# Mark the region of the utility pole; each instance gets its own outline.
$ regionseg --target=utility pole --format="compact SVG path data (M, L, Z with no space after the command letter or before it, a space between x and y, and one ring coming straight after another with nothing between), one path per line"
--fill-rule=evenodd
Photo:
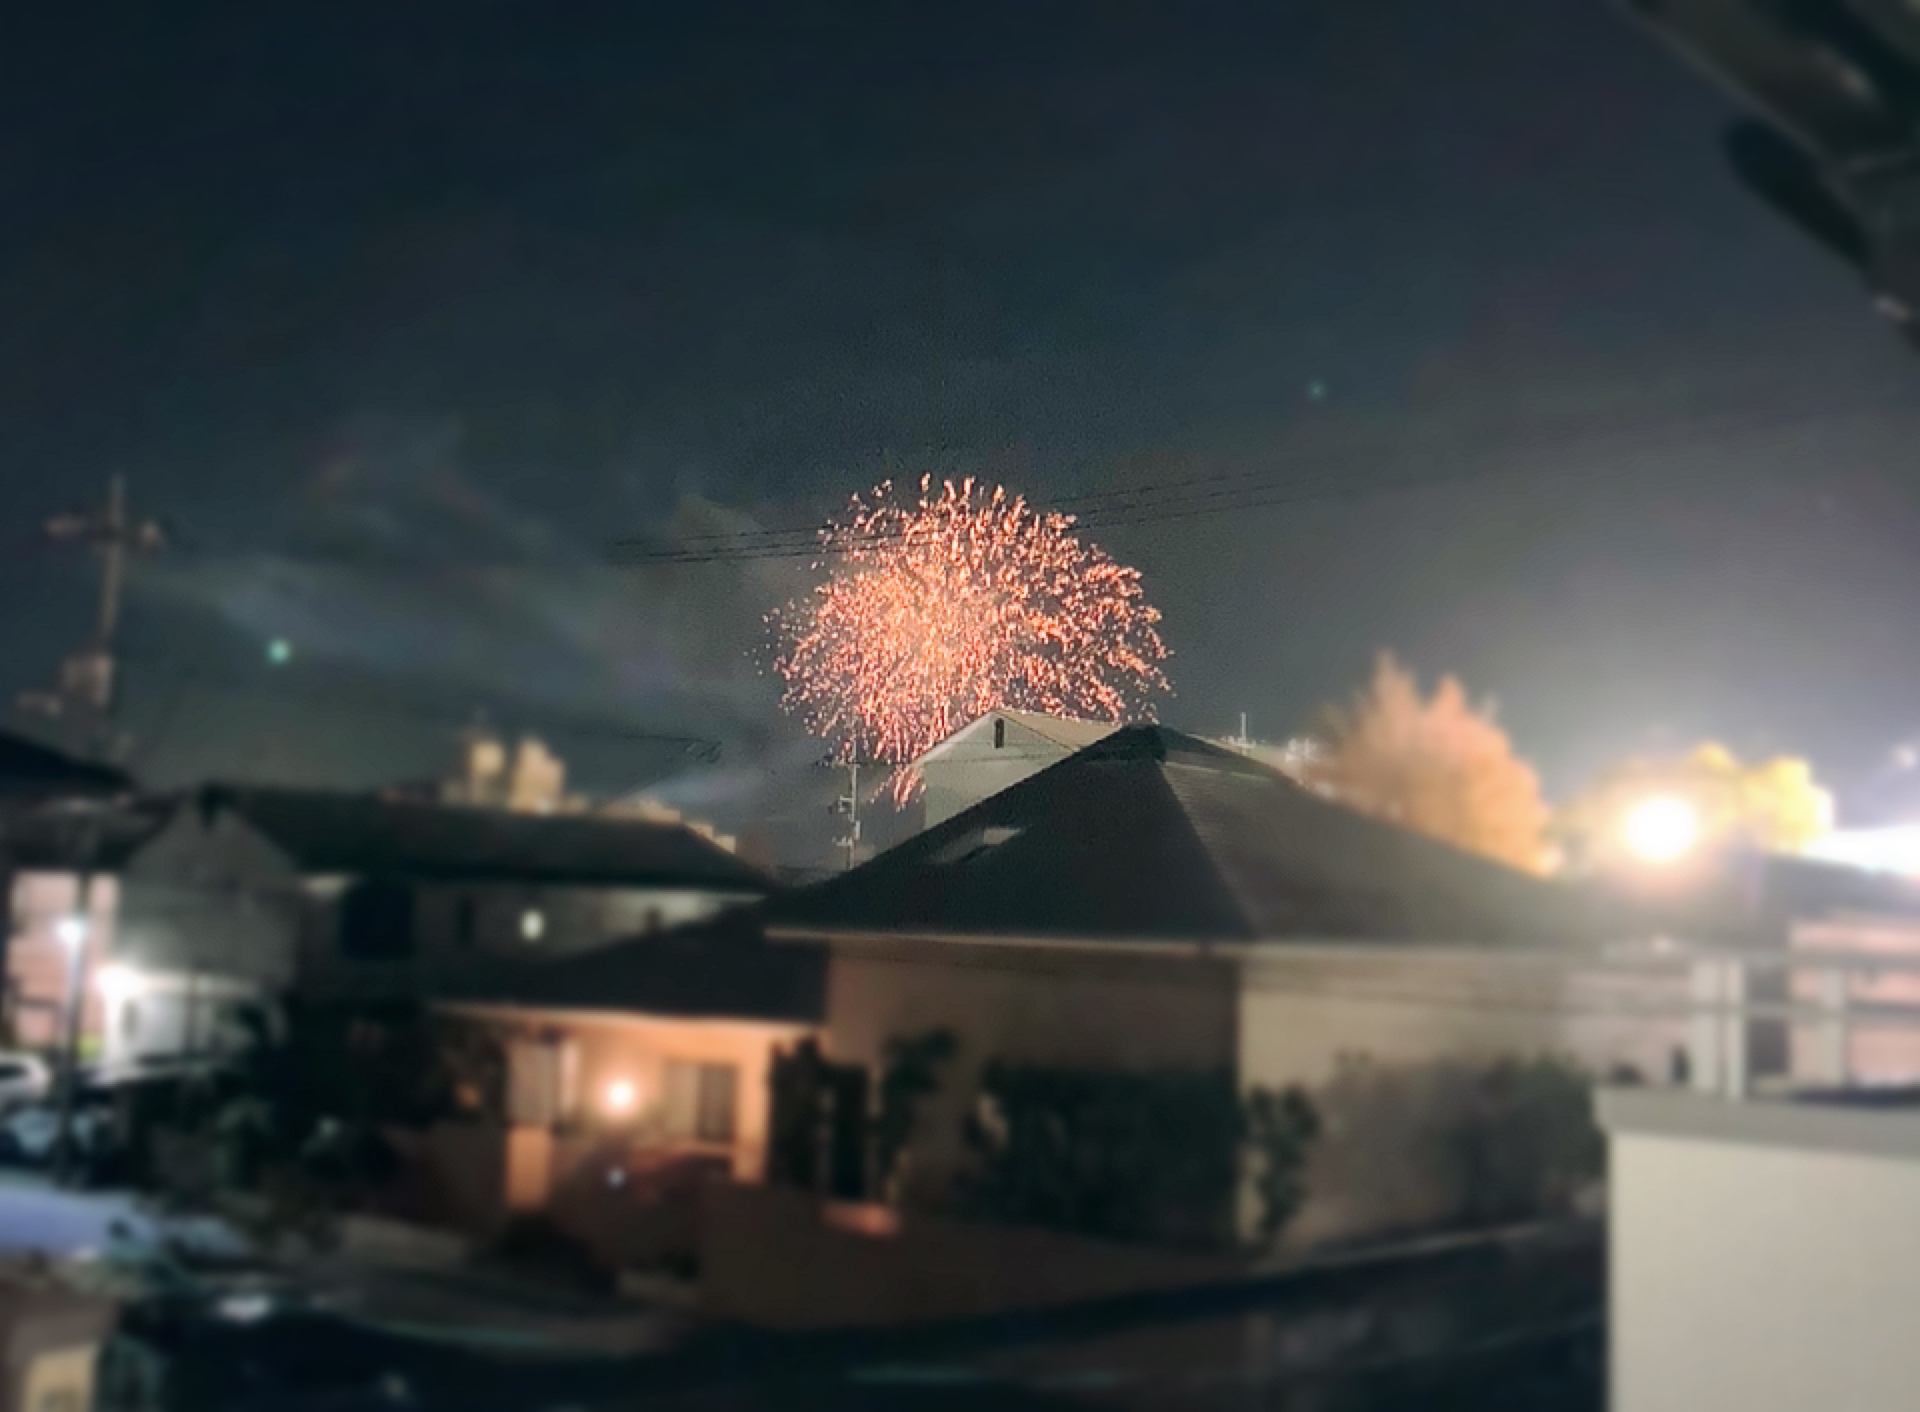
M121 752L112 725L118 698L117 634L121 617L127 572L134 555L163 549L166 538L155 521L135 522L128 515L125 477L117 473L110 478L104 503L95 509L56 516L44 526L48 539L57 543L77 543L99 554L101 565L100 594L95 631L88 644L62 661L59 683L55 691L22 697L21 706L61 720L68 745L79 755L109 761Z
M849 775L848 792L837 801L836 812L844 814L848 821L847 831L844 837L837 841L836 847L844 848L846 855L845 868L850 872L855 865L857 852L861 837L859 783L860 761L850 760L844 763Z

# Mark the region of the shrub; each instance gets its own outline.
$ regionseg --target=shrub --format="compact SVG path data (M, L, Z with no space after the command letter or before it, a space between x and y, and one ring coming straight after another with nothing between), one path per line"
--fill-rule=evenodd
M1589 1080L1570 1060L1547 1056L1486 1061L1444 1060L1412 1065L1382 1065L1367 1059L1345 1059L1335 1077L1315 1096L1326 1128L1310 1176L1340 1202L1368 1215L1370 1225L1399 1228L1481 1226L1568 1213L1580 1191L1600 1177L1605 1145L1591 1118Z
M1228 1246L1236 1239L1235 1207L1244 1157L1251 1154L1264 1207L1262 1229L1276 1234L1299 1202L1298 1169L1313 1135L1312 1107L1300 1093L1254 1095L1244 1106L1230 1070L1169 1071L1141 1074L1071 1070L995 1062L984 1073L979 1105L964 1134L975 1164L957 1191L962 1208L976 1215L1113 1238L1212 1248Z

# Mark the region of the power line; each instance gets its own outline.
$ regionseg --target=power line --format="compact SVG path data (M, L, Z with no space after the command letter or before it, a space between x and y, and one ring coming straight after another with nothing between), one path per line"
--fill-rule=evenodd
M470 726L471 713L421 698L305 679L281 684L230 672L222 673L153 654L125 652L122 660L147 667L169 682L169 697L163 705L163 718L170 723L178 704L178 694L192 685L232 694L265 696L321 703L329 701L384 714ZM709 764L718 761L724 743L709 736L649 731L613 725L595 725L546 719L539 728L543 734L559 738L590 739L675 746Z
M1502 436L1494 446L1471 449L1459 444L1466 434L1438 435L1293 455L1284 469L1213 473L1059 498L1034 508L1076 514L1077 529L1098 529L1316 502L1355 500L1484 480L1545 475L1593 474L1590 465L1516 467L1484 463L1548 451L1569 460L1604 453L1644 452L1703 435L1703 420L1729 423L1717 431L1722 438L1745 438L1872 415L1920 411L1920 403L1903 396L1840 406L1793 407L1774 404L1763 410L1696 415L1683 424L1590 429L1574 436L1555 428L1534 428ZM614 562L627 566L825 558L902 539L900 531L880 532L826 543L818 526L690 536L668 546L644 539L619 540L609 552ZM1473 463L1356 484L1327 478L1378 464L1382 459L1457 462L1471 455ZM1319 478L1302 485L1303 473ZM1702 466L1680 472L1697 475Z

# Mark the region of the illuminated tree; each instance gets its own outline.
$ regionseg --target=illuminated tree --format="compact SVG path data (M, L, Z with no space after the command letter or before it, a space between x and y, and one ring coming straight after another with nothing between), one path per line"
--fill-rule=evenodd
M1815 782L1811 765L1804 759L1782 756L1747 766L1721 744L1708 742L1677 758L1628 760L1606 772L1556 813L1552 829L1574 864L1603 867L1628 849L1624 826L1634 810L1652 799L1682 800L1696 818L1699 847L1710 849L1732 846L1777 852L1798 852L1832 828L1832 797Z
M1527 871L1543 870L1546 860L1544 827L1547 815L1534 769L1516 755L1489 708L1474 708L1456 677L1442 677L1430 698L1424 696L1414 675L1384 652L1377 662L1372 682L1345 713L1335 713L1325 758L1312 767L1310 784L1348 806Z

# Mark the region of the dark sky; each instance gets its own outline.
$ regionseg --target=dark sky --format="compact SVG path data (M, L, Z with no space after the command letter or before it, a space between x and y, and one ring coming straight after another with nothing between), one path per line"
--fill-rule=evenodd
M893 468L980 469L1042 499L1222 472L1316 499L1111 530L1106 544L1144 569L1174 651L1174 725L1281 733L1357 686L1379 647L1487 693L1557 791L1619 754L1719 736L1739 749L1807 752L1857 811L1884 797L1889 752L1920 730L1920 664L1909 646L1920 595L1919 365L1870 314L1858 285L1739 190L1717 154L1724 104L1601 0L1286 0L1273 4L341 4L49 7L12 23L0 64L0 534L7 688L42 679L87 612L78 570L28 546L35 522L122 467L179 547L143 571L129 628L130 706L148 770L362 780L429 769L466 712L543 727L598 780L640 782L685 764L678 747L625 732L723 736L723 766L685 783L690 800L747 799L759 767L803 762L750 659L761 613L797 583L786 563L633 574L604 564L605 545L627 531L805 522ZM296 649L287 668L264 663L273 636Z

